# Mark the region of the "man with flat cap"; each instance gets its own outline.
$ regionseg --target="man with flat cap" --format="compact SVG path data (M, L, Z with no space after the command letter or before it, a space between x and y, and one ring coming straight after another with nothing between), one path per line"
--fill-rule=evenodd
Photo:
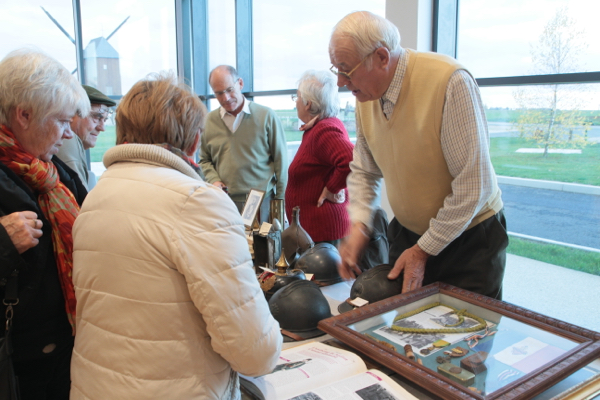
M83 84L82 86L88 95L91 105L91 111L87 116L83 117L75 115L70 125L71 129L75 134L72 139L64 140L57 156L78 174L83 184L89 192L95 186L96 181L96 176L88 169L85 150L92 148L96 145L96 141L99 134L104 131L104 124L107 120L110 112L110 107L114 107L116 103L97 89Z

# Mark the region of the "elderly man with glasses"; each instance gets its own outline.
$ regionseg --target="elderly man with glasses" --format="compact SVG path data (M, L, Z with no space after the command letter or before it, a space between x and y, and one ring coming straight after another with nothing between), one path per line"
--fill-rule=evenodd
M284 199L288 176L287 147L284 130L275 112L269 108L247 100L242 93L243 81L233 66L221 65L212 70L209 76L209 83L221 107L209 113L204 133L201 138L200 165L207 181L225 190L241 212L245 203L246 197L251 189L264 190L265 194L259 212L259 221L263 222L268 220L270 199Z
M64 141L57 155L65 163L78 174L83 184L89 192L96 184L96 177L88 168L85 150L95 147L98 135L105 130L104 125L112 111L110 108L115 106L116 102L111 99L95 88L86 85L82 85L87 94L91 104L91 111L87 116L83 117L75 115L70 124L71 129L74 134L72 139Z
M356 98L357 137L348 183L350 203L349 211L352 223L350 235L340 248L342 262L339 268L341 276L347 279L361 273L357 261L369 238L374 210L380 204L381 184L383 179L394 217L388 228L388 238L390 245L390 264L395 265L387 278L394 279L403 274L403 293L434 282L440 281L495 298L501 298L508 239L501 195L489 154L489 138L486 119L477 85L470 73L454 59L440 54L417 51L401 48L399 30L386 19L367 12L356 12L346 16L334 27L329 46L330 59L340 87L347 86Z

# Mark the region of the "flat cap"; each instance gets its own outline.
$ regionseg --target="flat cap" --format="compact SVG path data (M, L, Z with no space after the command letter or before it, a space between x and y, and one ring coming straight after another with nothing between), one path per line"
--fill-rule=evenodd
M106 105L110 107L116 106L116 102L105 95L97 89L87 85L82 85L88 96L91 104L102 104Z

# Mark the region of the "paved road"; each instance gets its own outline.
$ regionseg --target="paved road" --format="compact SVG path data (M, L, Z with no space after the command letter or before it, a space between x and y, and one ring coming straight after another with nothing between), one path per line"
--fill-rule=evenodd
M600 196L589 195L519 186L500 184L504 203L508 231L596 249L600 249Z

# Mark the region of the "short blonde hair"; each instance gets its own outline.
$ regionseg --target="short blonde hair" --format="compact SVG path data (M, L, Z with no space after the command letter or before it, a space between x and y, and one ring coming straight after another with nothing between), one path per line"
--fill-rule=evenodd
M22 48L11 52L0 61L0 124L10 125L10 114L18 107L30 110L34 121L42 123L49 117L61 114L87 116L90 111L90 104L88 96L76 78L61 64L53 58L34 48Z
M121 100L116 111L116 128L117 144L130 143L156 144L167 143L187 153L193 148L196 135L204 126L207 110L197 95L188 86L181 82L171 73L163 73L159 74L151 74L145 79L138 81Z

